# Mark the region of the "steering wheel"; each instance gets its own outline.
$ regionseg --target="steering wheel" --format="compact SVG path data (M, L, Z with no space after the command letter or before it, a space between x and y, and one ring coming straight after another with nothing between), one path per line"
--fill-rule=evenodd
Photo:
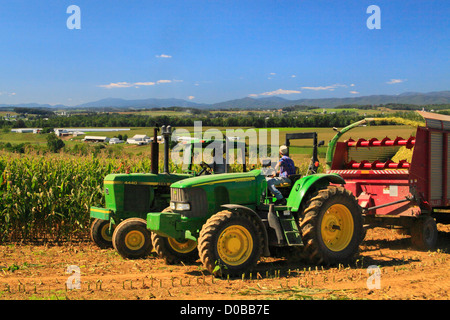
M202 169L199 173L198 175L200 175L204 173L205 175L212 174L213 169L206 163L203 160L200 164L200 165L202 168Z

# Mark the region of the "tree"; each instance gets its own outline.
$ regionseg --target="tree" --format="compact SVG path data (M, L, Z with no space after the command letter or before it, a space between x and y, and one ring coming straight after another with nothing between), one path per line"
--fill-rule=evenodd
M53 133L49 133L47 137L47 146L50 151L56 153L62 148L65 146L65 143L60 139Z
M14 123L13 128L27 128L26 124L25 124L24 120L20 119L18 120L17 120L15 124Z

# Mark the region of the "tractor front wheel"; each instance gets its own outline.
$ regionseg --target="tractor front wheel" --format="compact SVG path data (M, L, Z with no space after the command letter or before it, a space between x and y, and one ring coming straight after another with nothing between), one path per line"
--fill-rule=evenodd
M319 191L312 195L307 204L300 221L301 230L303 241L305 245L304 252L311 263L318 264L326 264L330 265L349 262L356 254L359 250L359 245L363 238L363 220L361 207L358 204L356 199L350 191L342 187L330 186L325 189Z
M90 235L91 239L99 248L104 249L112 248L113 247L112 242L112 236L110 233L110 221L98 219L94 219L90 227Z
M136 218L130 218L123 221L115 228L112 239L112 242L115 249L123 258L134 259L142 258L150 254L151 250L152 250L151 233L146 227L146 222L144 219Z
M153 247L160 258L163 258L166 264L176 264L180 262L191 262L197 260L198 258L197 242L192 240L187 240L179 241L173 238L164 237L155 233L152 233L152 241Z
M159 257L164 259L167 264L175 264L181 261L186 262L191 262L197 260L198 258L197 242L192 240L187 240L177 241L176 239L164 237L153 232L151 238L153 247ZM170 207L166 207L162 212L174 212Z
M263 246L263 231L251 215L238 212L233 212L224 210L210 217L204 225L200 233L198 244L199 255L204 267L210 272L216 276L220 276L224 274L239 275L252 269L256 264L262 254Z

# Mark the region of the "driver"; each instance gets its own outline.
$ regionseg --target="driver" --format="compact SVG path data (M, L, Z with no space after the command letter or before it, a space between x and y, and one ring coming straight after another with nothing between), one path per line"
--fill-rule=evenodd
M286 145L282 145L279 150L280 159L277 163L275 167L275 172L272 177L267 180L267 184L269 189L276 198L275 205L286 205L287 202L279 190L277 190L276 185L279 185L283 183L291 183L291 180L287 177L296 173L296 169L293 161L288 155L288 149ZM276 173L279 173L277 178Z

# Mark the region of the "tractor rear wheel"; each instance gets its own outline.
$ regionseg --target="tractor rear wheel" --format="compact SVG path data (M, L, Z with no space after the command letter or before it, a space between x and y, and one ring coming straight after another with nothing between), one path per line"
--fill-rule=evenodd
M435 249L437 241L438 236L438 232L436 223L434 219L430 216L425 216L423 217L419 217L414 223L411 229L411 239L413 246L421 250L431 250Z
M256 264L262 254L263 246L263 232L252 216L240 212L224 210L210 217L203 226L199 238L198 245L199 255L204 267L210 272L216 276L220 276L224 274L235 275L239 275L252 269Z
M328 186L328 187L313 194L307 203L299 224L301 229L302 238L305 245L304 252L311 263L331 265L341 263L343 264L349 262L358 253L360 244L363 238L363 222L362 211L356 199L350 191L342 187Z
M167 264L175 264L181 261L186 262L191 262L197 260L198 258L197 242L192 240L187 240L179 241L173 238L164 237L153 232L151 237L152 241L152 245L159 257L163 258ZM163 210L162 212L172 212L172 209L170 207Z
M112 242L115 249L123 258L134 259L142 258L150 254L151 250L152 250L151 233L146 227L146 220L139 218L130 218L123 221L115 228L112 239Z
M112 236L109 231L110 225L110 221L98 219L93 219L95 220L91 223L90 230L90 235L91 239L99 248L104 249L112 248L113 247L112 242Z

